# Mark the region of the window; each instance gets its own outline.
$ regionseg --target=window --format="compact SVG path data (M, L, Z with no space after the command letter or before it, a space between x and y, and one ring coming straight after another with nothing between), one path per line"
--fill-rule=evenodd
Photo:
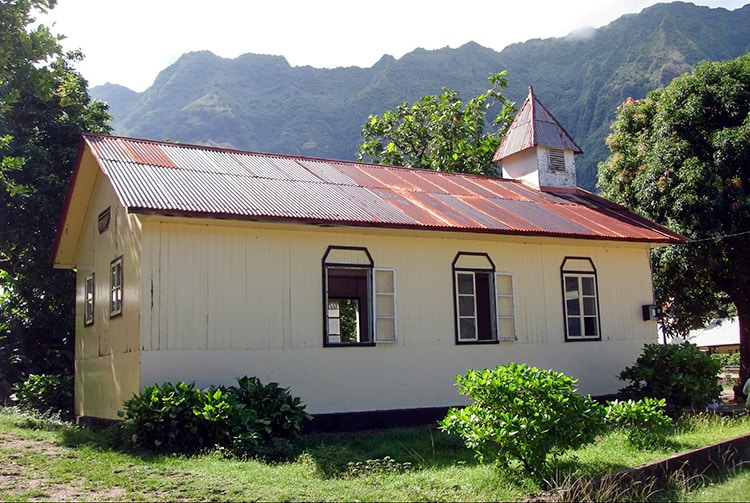
M94 304L95 292L94 290L95 286L94 275L93 273L85 279L84 298L84 326L88 326L94 324Z
M395 271L387 269L376 269L367 249L355 247L338 247L330 246L323 259L324 302L325 324L324 346L349 345L372 345L376 343L395 343L396 337Z
M597 273L593 263L590 258L568 257L563 262L561 269L563 292L566 340L570 341L583 340L601 340L598 301Z
M122 293L123 289L123 258L120 257L111 262L110 279L110 316L113 317L122 314L122 309L123 297Z
M512 275L505 273L495 273L495 266L487 254L460 252L453 261L456 331L456 343L495 342L499 340L515 340L515 313Z

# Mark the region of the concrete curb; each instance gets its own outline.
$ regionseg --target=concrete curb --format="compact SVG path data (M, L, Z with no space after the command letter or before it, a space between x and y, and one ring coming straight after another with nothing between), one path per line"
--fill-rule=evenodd
M667 458L624 471L611 474L592 480L582 480L575 483L569 488L563 491L570 495L590 493L592 489L612 487L634 487L638 485L652 485L658 487L664 487L672 477L687 478L698 475L704 475L722 468L734 468L744 462L750 461L750 434L740 436L714 444L671 456Z

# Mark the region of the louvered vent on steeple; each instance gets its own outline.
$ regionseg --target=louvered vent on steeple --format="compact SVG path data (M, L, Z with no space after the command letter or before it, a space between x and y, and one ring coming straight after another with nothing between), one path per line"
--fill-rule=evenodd
M530 86L528 96L520 108L493 158L493 162L501 162L503 177L522 180L537 187L576 188L575 155L583 152L580 148L555 118L538 99Z

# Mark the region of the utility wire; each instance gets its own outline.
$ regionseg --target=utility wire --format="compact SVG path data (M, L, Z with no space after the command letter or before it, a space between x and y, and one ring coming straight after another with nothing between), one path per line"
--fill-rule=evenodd
M683 243L679 243L678 245L687 245L697 243L712 241L718 241L730 238L746 235L750 234L750 231L744 231L742 232L714 237L701 239L689 240Z

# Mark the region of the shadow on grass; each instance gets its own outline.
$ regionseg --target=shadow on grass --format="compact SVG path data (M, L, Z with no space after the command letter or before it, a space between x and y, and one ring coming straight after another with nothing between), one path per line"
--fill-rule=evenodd
M367 461L389 460L397 468L410 467L414 469L433 467L438 468L452 466L458 463L468 465L477 464L472 451L466 448L459 437L442 432L435 426L418 427L343 434L313 434L306 437L304 443L305 452L315 464L317 470L323 477L334 478L348 474L356 463L368 465Z

